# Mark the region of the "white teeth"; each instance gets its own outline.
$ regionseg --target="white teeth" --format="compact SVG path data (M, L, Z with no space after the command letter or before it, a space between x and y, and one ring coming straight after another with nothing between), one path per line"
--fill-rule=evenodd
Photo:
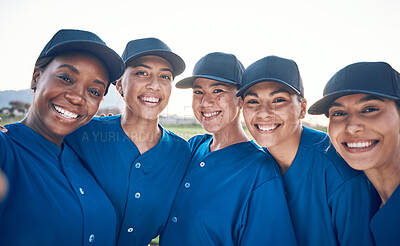
M263 131L271 131L277 128L278 125L273 126L269 127L265 125L257 125L260 130Z
M371 141L367 142L363 142L351 143L347 143L347 146L350 148L365 148L371 146L373 142Z
M214 112L210 113L203 113L203 116L206 117L211 117L215 115L219 114L219 112Z
M149 97L145 96L146 97L141 97L142 100L147 102L156 103L160 101L160 98L153 97Z
M76 114L63 109L62 108L55 105L54 104L54 108L57 109L55 110L64 116L66 118L70 119L74 119L78 117L78 115Z

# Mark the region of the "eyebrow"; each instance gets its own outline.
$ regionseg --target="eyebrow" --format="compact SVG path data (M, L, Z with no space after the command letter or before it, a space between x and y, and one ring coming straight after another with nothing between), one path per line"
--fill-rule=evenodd
M285 89L281 88L277 90L270 93L270 97L271 96L281 93L286 93L290 95L291 95L289 91ZM244 97L249 96L253 96L258 98L258 94L254 92L247 92L249 93L245 93L244 96Z
M71 70L73 72L79 75L80 74L78 70L73 66L68 64L63 64L57 67L58 68L67 68Z
M138 65L134 65L133 68L139 67L143 67L148 69L152 69L152 67L145 64L136 64ZM166 68L162 68L159 70L164 71L168 71L172 73L173 73L172 69Z
M381 98L373 95L368 95L364 97L359 100L360 104L362 102L366 102L376 100L384 102L383 101L385 100ZM335 102L334 102L329 106L328 110L333 107L343 107L343 105L339 103Z
M57 67L60 68L67 68L69 69L76 74L78 74L79 76L80 72L73 66L68 64L63 64ZM92 82L98 84L103 85L104 88L106 88L106 84L102 81L95 79L97 80L95 80Z
M211 84L210 88L211 87L221 86L228 87L227 83L218 82L216 83ZM194 85L193 88L202 88L202 87L198 85Z

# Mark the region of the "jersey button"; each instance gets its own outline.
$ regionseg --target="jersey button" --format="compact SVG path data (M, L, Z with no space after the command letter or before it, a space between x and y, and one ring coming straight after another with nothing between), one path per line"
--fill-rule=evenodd
M89 242L92 243L94 242L95 236L96 235L92 234L89 236Z
M127 229L128 234L129 233L133 232L134 229L131 227Z
M202 161L200 164L200 167L204 167L205 165L204 161L203 163Z
M135 198L138 199L139 199L141 195L138 191L136 194L135 192Z
M80 193L81 193L83 196L85 192L84 192L83 188L79 188Z
M135 164L135 168L139 169L141 166L141 162L140 164L139 162Z
M185 184L185 188L188 188L186 189L190 188L191 185L190 182L186 182Z
M173 216L175 217L172 217L172 221L173 223L177 223L178 220L177 217Z

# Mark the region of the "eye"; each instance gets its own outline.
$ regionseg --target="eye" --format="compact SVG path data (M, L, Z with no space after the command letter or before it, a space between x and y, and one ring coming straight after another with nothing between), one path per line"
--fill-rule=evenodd
M282 98L275 98L277 99L273 100L273 103L279 103L287 101L286 99Z
M246 101L246 104L258 104L258 101L253 99L249 99L251 100Z
M69 83L73 83L73 81L70 77L70 76L64 74L61 74L57 75L58 78L64 81Z
M215 93L220 93L225 91L221 89L220 89L216 89L212 92Z
M362 113L370 113L374 112L379 111L379 109L375 107L368 107L364 109L363 108Z
M341 110L339 110L335 111L329 112L329 118L332 117L339 117L347 115L347 113Z
M92 89L87 90L90 91L88 92L97 97L101 97L102 95L100 91L101 90L90 88Z
M142 76L147 76L148 75L147 72L141 71L139 71L135 73L135 75Z
M172 80L171 76L167 75L161 75L161 78L166 79L170 81L172 81Z
M194 94L199 94L197 95L203 94L202 91L198 90L194 90L193 93Z

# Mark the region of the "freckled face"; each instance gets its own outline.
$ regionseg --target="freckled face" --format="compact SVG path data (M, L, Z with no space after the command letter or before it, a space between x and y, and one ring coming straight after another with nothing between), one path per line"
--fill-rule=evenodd
M134 115L135 117L149 120L153 120L157 119L160 113L164 110L168 103L170 97L172 86L171 84L173 80L172 69L171 65L163 58L156 56L143 56L132 61L126 69L124 74L121 79L116 82L117 90L122 94L126 104L126 113L129 115Z
M194 83L193 88L192 108L196 118L206 131L214 133L224 130L229 130L230 128L240 115L240 111L242 104L240 98L236 97L237 90L235 86L231 84L203 78L197 78Z
M393 100L386 99L366 94L354 94L345 96L339 98L333 102L329 110L329 123L328 130L332 143L336 149L349 165L356 169L363 170L378 169L390 165L397 164L400 159L400 119L398 110Z
M298 101L298 97L293 91L283 84L275 82L261 82L249 88L244 94L243 114L247 128L256 141L262 146L269 148L282 145L285 145L292 140L298 139L297 133L301 127L300 119L304 118L306 105L305 101L302 103Z

